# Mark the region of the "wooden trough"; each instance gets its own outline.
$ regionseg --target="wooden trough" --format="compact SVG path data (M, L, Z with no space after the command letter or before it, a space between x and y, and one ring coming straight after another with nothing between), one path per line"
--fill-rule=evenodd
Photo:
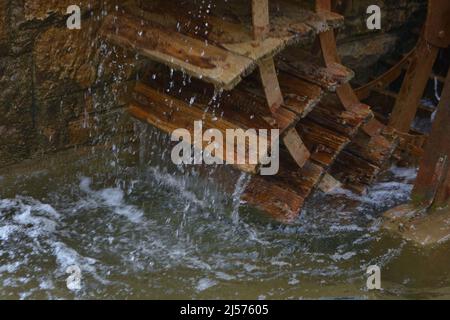
M342 25L343 17L331 11L330 1L317 1L315 9L307 10L294 0L212 1L210 7L199 1L152 1L127 1L117 12L107 17L102 29L102 35L112 43L132 50L161 65L144 72L142 80L137 83L129 109L132 115L168 133L180 127L192 131L194 121L202 119L206 128L215 128L224 132L228 129L280 129L282 142L280 170L276 176L258 176L259 164L237 166L241 170L254 174L243 196L246 202L263 210L278 220L289 221L297 217L306 199L316 187L326 191L340 184L335 178L360 193L371 183L392 153L395 141L383 125L375 120L369 107L361 103L348 83L353 76L353 72L342 65L337 54L334 30ZM321 43L321 52L315 55L301 47L317 40Z

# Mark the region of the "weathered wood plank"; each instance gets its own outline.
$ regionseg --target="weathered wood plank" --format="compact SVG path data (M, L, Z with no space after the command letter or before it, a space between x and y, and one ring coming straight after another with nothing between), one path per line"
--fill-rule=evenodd
M284 106L299 115L300 119L307 116L321 100L323 96L323 91L319 86L291 75L285 72L280 72L278 76L280 82L280 86L284 97Z
M419 166L420 162L424 154L424 146L426 143L428 136L416 134L397 133L399 137L399 142L398 146L394 152L393 158L396 159L400 166L409 167Z
M249 59L196 39L182 35L183 34L168 31L162 26L125 15L111 16L106 18L101 31L102 35L115 44L122 46L135 51L151 59L165 64L178 70L182 70L190 75L204 80L224 89L231 89L241 81L243 76L247 74L256 67L254 63Z
M258 209L278 221L285 223L292 223L298 216L300 211L303 206L305 199L299 195L295 190L287 189L283 185L279 186L273 181L268 181L262 177L252 177L252 178L241 199L249 205Z
M145 121L163 131L170 134L175 130L182 128L188 130L194 137L194 121L203 121L203 130L214 129L220 130L225 137L226 135L226 130L230 129L234 130L241 129L238 125L224 119L216 119L216 117L194 106L189 106L184 102L169 96L139 82L136 86L134 94L134 100L129 107L129 112L138 119ZM237 149L234 145L222 144L219 140L218 142L224 149L224 161L230 157L237 159ZM236 167L243 171L254 174L258 172L259 164L237 164Z
M333 166L332 171L336 172L336 178L341 179L347 187L359 192L364 192L366 187L373 181L380 170L380 166L386 163L392 154L396 142L393 137L386 138L383 130L378 130L377 121L372 121L362 127L362 136L368 136L369 141L364 140L363 143L357 143L353 145L353 149L342 152ZM336 89L336 93L342 105L346 110L358 113L362 113L371 112L370 107L362 104L349 83L345 83ZM320 34L319 37L322 53L326 66L330 66L341 61L337 50L335 33L331 30ZM316 12L327 12L331 10L331 0L316 0Z
M284 102L279 82L273 59L272 57L266 59L259 62L259 68L261 80L267 102L272 113L275 114Z
M270 30L270 19L269 4L269 0L252 0L252 20L254 39L257 40L262 40L266 38Z
M374 182L380 171L380 168L358 157L347 151L343 151L338 157L336 161L331 167L330 172L334 177L344 184L345 187L358 193L365 193L368 186Z
M279 69L290 74L320 86L325 90L334 92L340 86L350 81L354 76L354 72L348 68L338 63L331 63L327 66L322 66L320 60L300 48L293 47L287 49L280 54L277 59L277 65Z
M342 183L340 182L331 175L329 174L325 174L322 179L318 186L318 190L319 188L322 192L327 193L333 192L335 190L342 187Z
M294 126L302 118L306 117L320 101L323 95L323 91L319 86L295 77L281 71L278 75L284 103L272 117L278 121L278 126L282 131ZM265 99L265 95L258 77L251 75L242 82L235 90L238 95L242 93L249 94L258 102L258 106L263 108L266 115L269 110L269 105ZM234 96L235 92L230 93ZM250 99L247 103L251 103Z
M170 75L169 71L164 67L159 70L152 69L151 75L147 74L143 77L143 81L155 89L159 89L163 90L168 94L181 100L190 105L203 105L203 109L213 113L218 117L222 117L238 124L243 128L266 129L280 129L280 133L294 126L301 117L283 104L275 115L271 113L265 100L263 91L259 85L254 83L251 79L247 79L242 82L232 91L218 91L211 85L194 78L187 80L180 72L175 72Z
M358 132L361 126L365 123L367 118L353 112L341 109L331 104L321 103L313 109L308 115L308 119L315 122L320 125L346 137L351 138Z
M240 0L236 1L218 1L208 8L208 14L193 3L185 1L175 5L171 2L159 0L141 2L140 8L129 3L125 6L127 11L146 20L154 21L174 31L202 40L206 40L210 43L227 49L231 52L242 55L256 61L272 56L280 52L287 46L307 41L311 42L316 34L324 30L340 27L343 23L343 16L331 13L317 14L303 9L297 4L287 1L270 2L270 28L265 37L255 40L252 25L253 12L249 2Z
M350 141L350 139L324 127L306 118L299 123L298 129L307 147L311 152L311 159L325 168L328 168L336 159L339 154L347 145Z
M377 166L382 167L387 164L397 146L397 142L390 139L388 140L384 135L378 134L370 136L363 132L359 132L353 139L351 144L349 144L348 149L352 153L356 154L363 159Z
M324 171L320 166L308 161L303 168L299 168L289 155L281 153L280 173L275 176L253 176L243 195L242 199L251 205L265 212L273 218L279 221L287 223L292 222L297 218L304 203L307 198L312 192L323 176Z
M301 168L306 164L307 160L311 157L311 153L305 145L302 139L298 133L295 128L290 128L285 134L282 139L283 139L284 144L289 151L290 154L299 167Z

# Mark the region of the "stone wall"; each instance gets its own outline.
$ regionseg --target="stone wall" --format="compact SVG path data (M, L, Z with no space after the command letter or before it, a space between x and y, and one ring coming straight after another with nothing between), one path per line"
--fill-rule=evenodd
M81 144L98 143L100 138L119 130L127 130L116 123L126 99L129 95L130 80L134 79L137 67L141 62L133 54L111 47L98 38L98 30L104 16L118 4L121 0L0 0L0 167L5 166L36 155L60 150ZM340 8L347 16L347 25L339 35L340 50L345 62L367 74L368 67L380 57L393 51L402 35L404 23L410 21L418 26L420 17L416 12L423 8L425 0L401 1L346 0L347 5ZM365 11L368 5L378 3L384 7L383 32L372 33L365 28ZM83 25L80 31L66 29L66 8L72 4L78 4L83 10Z
M337 8L345 17L346 21L344 29L340 31L338 39L339 47L339 51L344 64L355 70L359 81L365 81L371 76L372 66L383 56L394 57L401 53L408 51L415 45L418 35L426 17L427 7L427 0L341 0ZM378 31L372 31L367 29L366 22L367 16L366 11L369 5L379 5L382 10L382 30Z
M0 167L40 154L64 149L75 145L98 142L98 137L117 128L116 120L128 94L129 80L133 79L138 62L135 56L119 49L110 47L98 38L98 30L104 15L115 6L114 1L36 0L0 0ZM78 4L83 10L82 30L67 30L66 25L66 9L71 4Z

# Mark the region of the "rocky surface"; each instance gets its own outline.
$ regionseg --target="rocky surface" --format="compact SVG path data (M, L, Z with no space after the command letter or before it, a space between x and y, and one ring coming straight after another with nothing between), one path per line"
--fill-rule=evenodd
M6 8L7 8L5 0L1 0L0 3L0 56L1 56L3 49L1 48L5 48L7 43L7 35L8 33L6 28L7 26L7 13Z
M97 137L109 132L114 125L109 119L116 119L118 112L125 103L130 81L134 79L135 73L140 61L133 55L118 48L108 46L98 36L98 30L104 17L110 9L115 7L114 1L32 0L9 1L0 0L0 113L0 167L5 166L42 153L61 150L75 145L99 142ZM66 26L67 7L72 4L79 4L83 11L82 30L68 30Z
M429 210L418 208L413 205L403 205L392 209L384 214L382 226L386 230L398 235L421 246L429 246L438 245L450 241L450 210L448 206L447 207L435 210Z
M345 26L340 32L338 37L339 45L339 51L345 65L356 71L356 81L367 81L371 74L372 67L381 57L388 56L395 56L395 53L409 51L415 44L422 25L426 18L427 6L427 1L419 0L377 1L366 0L350 1L344 0L337 8L345 17L346 21ZM369 15L365 13L367 9L371 4L376 4L380 6L382 14L382 30L368 30L366 24L366 20Z

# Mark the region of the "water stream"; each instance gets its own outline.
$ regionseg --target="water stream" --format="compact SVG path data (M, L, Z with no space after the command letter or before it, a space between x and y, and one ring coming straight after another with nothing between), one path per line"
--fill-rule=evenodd
M450 298L450 246L446 244L428 248L421 248L382 231L377 222L381 213L391 206L408 201L416 170L393 168L363 197L340 189L331 195L318 194L310 198L300 218L291 225L279 224L240 203L239 197L249 178L227 167L178 167L170 165L167 136L136 123L136 132L141 144L113 144L106 147L71 150L46 159L27 162L0 172L0 298L38 299L99 298L118 299L169 298L292 299L307 298ZM382 268L382 292L371 292L366 289L366 268L375 264ZM67 267L76 265L82 270L81 290L71 291L66 287Z

